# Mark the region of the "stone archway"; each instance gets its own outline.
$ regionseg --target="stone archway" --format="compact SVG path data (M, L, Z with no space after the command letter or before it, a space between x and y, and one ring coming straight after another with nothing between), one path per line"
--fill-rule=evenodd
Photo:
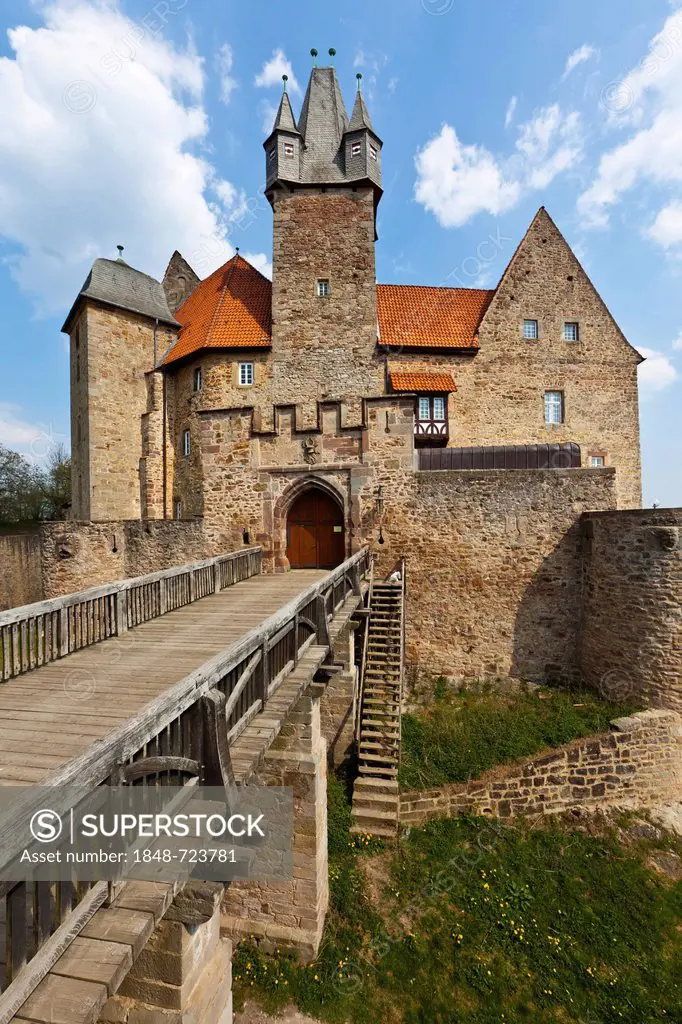
M338 558L341 563L350 553L352 533L350 518L350 506L343 490L321 476L312 473L303 475L289 485L273 504L271 514L272 555L275 571L286 571L292 567L287 555L288 539L289 514L301 497L312 490L329 497L338 508L339 519L335 520L332 525L343 527L340 533L335 534L343 539L339 543Z
M289 507L286 528L286 555L292 569L314 568L331 570L345 560L345 532L343 508L329 492L311 484L298 495Z

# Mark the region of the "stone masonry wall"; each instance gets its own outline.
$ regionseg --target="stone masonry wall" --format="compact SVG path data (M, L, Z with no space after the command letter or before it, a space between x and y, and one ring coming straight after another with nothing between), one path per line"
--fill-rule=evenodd
M593 514L587 517L583 525L585 553L584 572L584 604L580 656L581 670L585 681L608 696L618 699L636 697L653 707L670 708L682 713L682 509L656 509Z
M35 532L22 534L0 534L0 611L43 600L43 593L40 563L40 538Z
M482 471L424 471L384 476L384 545L379 548L379 571L387 571L404 555L407 560L407 657L412 668L459 678L517 677L535 680L574 677L578 669L578 647L582 602L581 564L582 554L580 516L587 511L613 508L616 502L614 470Z
M39 538L43 597L50 598L79 591L88 588L202 559L218 553L212 549L204 534L201 521L176 522L172 521L146 522L137 520L129 522L91 523L42 523Z
M576 741L530 762L502 766L471 782L418 792L405 792L400 795L400 822L404 825L418 825L432 819L466 813L503 818L521 815L559 813L576 807L591 809L610 807L637 809L679 800L682 796L682 719L675 712L647 711L612 722L610 733Z

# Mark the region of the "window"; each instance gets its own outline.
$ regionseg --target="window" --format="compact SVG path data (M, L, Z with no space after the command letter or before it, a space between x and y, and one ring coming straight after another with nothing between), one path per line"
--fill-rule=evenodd
M564 397L562 392L556 391L549 391L544 394L545 422L548 424L560 424L564 422Z
M286 158L294 158L294 146L293 142L284 142L284 154Z
M445 421L445 399L442 397L434 397L433 402L433 419L437 421Z
M176 501L175 506L175 518L178 520L182 518L182 504L180 501Z
M245 363L239 363L238 371L239 377L239 386L249 386L254 384L254 364L249 362Z
M194 368L193 375L193 391L196 392L202 390L202 370L200 366Z
M523 327L523 338L529 340L537 340L539 336L538 321L536 320L524 320Z
M565 322L564 327L564 340L571 342L579 342L579 324L576 322Z
M191 446L190 432L187 428L183 433L183 456L190 456Z
M592 468L601 468L605 466L605 456L589 456L589 466Z
M362 142L353 142L351 146L351 156L357 156L361 155L362 151Z
M369 154L371 159L375 161L377 160L378 152L375 146L370 145L369 148Z
M429 397L420 397L418 401L418 416L420 420L431 420L430 401Z
M318 297L329 297L330 293L330 287L328 279L318 279L317 284L317 293Z
M271 161L273 161L276 157L277 152L276 147L272 147L268 154L270 162Z

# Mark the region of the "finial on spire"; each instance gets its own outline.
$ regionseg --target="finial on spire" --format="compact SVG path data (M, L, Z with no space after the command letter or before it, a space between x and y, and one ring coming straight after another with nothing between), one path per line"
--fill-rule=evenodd
M316 59L318 55L318 50L314 48L313 47L310 51L311 56L312 56L314 61L313 66L317 68L317 64Z
M359 91L361 87L361 83L363 76L364 75L360 72L359 71L356 75L357 85L358 91Z
M235 251L237 255L239 254L240 248L239 246L235 246Z
M333 59L336 55L336 49L332 47L333 48L330 48L328 52L330 57L333 62Z
M284 74L282 76L283 86L283 90L286 94L287 89L288 75Z
M123 256L124 246L119 244L116 248L117 248L119 254L118 257L119 260L122 260Z

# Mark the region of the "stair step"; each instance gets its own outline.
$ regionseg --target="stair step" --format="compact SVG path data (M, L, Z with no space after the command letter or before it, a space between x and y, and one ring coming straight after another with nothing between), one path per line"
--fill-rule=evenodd
M362 722L363 732L365 728L372 728L383 729L386 727L395 725L390 716L383 720L370 718L363 718ZM396 723L398 722L398 716L393 716Z
M379 776L387 778L397 778L397 767L392 767L388 768L377 765L360 765L358 769L360 776Z
M363 795L385 794L393 797L397 799L399 794L398 785L396 781L368 777L363 776L356 778L354 786L354 794Z
M375 739L382 739L386 738L391 740L400 738L400 733L398 729L390 729L386 727L386 728L374 730L369 728L364 728L362 734L362 738L370 740Z
M396 740L376 741L371 739L365 739L364 736L361 740L359 749L361 754L365 751L370 753L377 752L392 754L397 753L398 744Z
M386 756L375 754L360 753L359 757L361 761L368 762L371 764L377 763L378 765L395 763L396 758L391 754L387 754Z
M350 830L351 834L364 834L371 833L371 835L380 838L395 839L397 832L397 824L395 828L390 828L385 825L380 826L378 825L370 828L369 824L362 826L351 826Z
M371 818L375 820L379 823L385 825L392 822L397 822L396 813L389 810L385 810L362 808L357 808L353 807L353 818L358 822Z

